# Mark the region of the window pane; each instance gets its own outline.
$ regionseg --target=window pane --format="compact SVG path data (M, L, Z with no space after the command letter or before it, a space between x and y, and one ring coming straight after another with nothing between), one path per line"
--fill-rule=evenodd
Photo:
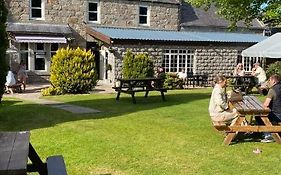
M26 70L29 70L28 63L28 52L22 52L20 55L20 59L24 61L26 64Z
M35 70L45 70L45 59L43 58L36 58L35 56Z
M147 7L140 7L139 10L139 14L142 15L147 15Z
M142 24L147 24L147 17L145 16L140 16L139 19L139 23Z
M21 43L20 46L20 50L28 50L28 43Z
M41 9L32 9L32 17L39 18L41 18L42 14L41 16Z
M51 46L51 51L57 51L58 49L58 43L52 43Z
M41 7L41 0L32 0L32 4L31 2L32 7Z
M97 21L97 13L89 13L89 21Z
M37 43L37 50L44 50L44 43Z
M89 3L89 11L97 11L97 7L98 7L97 3Z

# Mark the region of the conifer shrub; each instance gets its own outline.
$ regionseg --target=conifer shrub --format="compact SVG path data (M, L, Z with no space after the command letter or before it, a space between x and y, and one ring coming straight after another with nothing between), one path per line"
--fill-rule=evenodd
M97 83L98 77L95 68L94 56L89 49L89 51L83 50L79 48L73 49L68 47L59 49L52 58L51 71L50 80L53 87L51 87L42 91L42 95L54 95L69 94L86 93L89 91L93 90Z
M147 53L138 54L134 54L131 50L127 50L127 51L124 57L123 58L123 65L122 70L123 78L140 78L153 77L154 75L153 67L153 62L149 57Z
M266 71L267 78L268 77L272 76L270 75L276 74L280 76L281 76L281 61L277 61L269 65Z
M6 77L8 68L7 65L5 55L6 57L6 50L8 46L8 40L6 30L6 23L8 11L5 5L5 1L4 0L0 0L0 102L1 104L3 93L4 95L5 87Z

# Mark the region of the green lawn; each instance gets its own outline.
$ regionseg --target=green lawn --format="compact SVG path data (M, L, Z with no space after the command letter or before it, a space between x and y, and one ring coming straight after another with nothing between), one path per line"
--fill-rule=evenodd
M100 174L123 175L176 175L199 174L206 175L220 174L224 175L235 174L251 175L266 174L281 174L281 146L275 143L241 142L228 146L223 146L223 136L212 127L208 113L208 105L211 89L199 89L195 90L185 90L169 91L166 95L167 102L162 102L158 92L153 93L147 99L142 97L142 92L136 96L137 104L132 104L130 96L121 94L120 101L115 101L115 94L69 95L49 98L93 108L104 112L97 114L73 114L65 111L18 100L5 98L0 108L0 130L4 131L17 130L31 130L31 142L43 160L50 155L60 154L64 156L69 175L96 175ZM252 154L255 148L263 149L261 154Z

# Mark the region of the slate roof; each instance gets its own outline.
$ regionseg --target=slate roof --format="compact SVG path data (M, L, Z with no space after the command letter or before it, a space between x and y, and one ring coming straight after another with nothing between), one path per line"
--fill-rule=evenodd
M216 14L216 8L212 5L208 11L206 11L202 8L196 8L187 3L183 3L182 8L182 17L181 26L187 27L190 26L209 27L219 27L226 28L229 26L230 22L220 16ZM264 28L262 23L261 23L256 19L251 22L252 26L249 28L256 29L262 29ZM247 28L246 27L246 25L242 22L241 21L237 23L237 27Z
M88 33L89 34L98 39L103 40L107 42L114 40L136 40L159 41L164 41L187 42L224 42L231 43L229 42L246 43L256 43L261 41L267 38L267 37L261 35L255 34L232 33L224 32L198 32L176 31L153 30L143 29L134 29L118 28L100 27L88 26Z
M42 34L71 34L72 32L69 26L67 25L46 24L40 24L22 23L7 23L7 31L9 32L22 33L37 34L35 33Z

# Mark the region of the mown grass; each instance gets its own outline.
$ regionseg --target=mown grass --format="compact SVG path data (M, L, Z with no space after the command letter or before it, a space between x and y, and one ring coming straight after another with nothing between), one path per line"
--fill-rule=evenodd
M253 141L247 142L241 141L230 146L223 146L223 136L212 127L208 113L208 106L211 89L198 89L196 90L185 90L169 91L166 95L167 102L162 102L161 98L157 92L153 93L146 99L141 94L137 94L137 104L132 104L130 96L122 94L119 101L115 100L115 94L68 95L48 98L51 99L101 110L101 113L91 114L73 114L65 111L20 100L5 98L0 110L0 130L4 131L31 130L31 142L42 159L55 154L63 154L69 175L91 175L101 174L124 175L156 175L219 174L241 174L245 175L260 174L280 174L281 170L280 164L281 158L281 145L274 143L267 144ZM262 154L254 154L252 150L260 147Z

